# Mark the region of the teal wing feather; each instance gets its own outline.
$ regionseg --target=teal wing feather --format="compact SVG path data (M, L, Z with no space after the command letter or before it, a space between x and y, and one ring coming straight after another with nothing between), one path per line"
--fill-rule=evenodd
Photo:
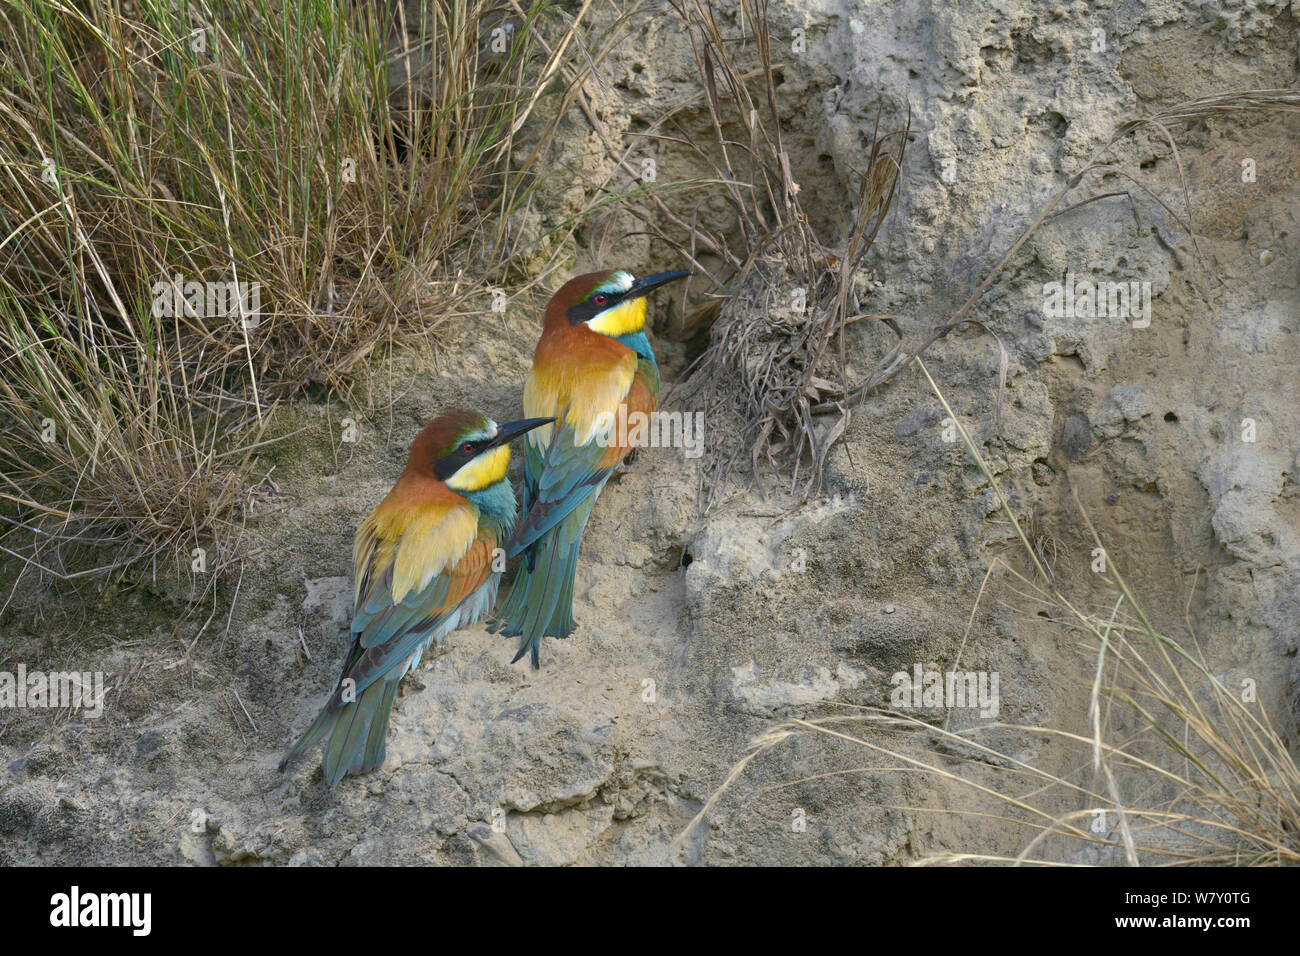
M490 630L521 639L515 662L529 652L533 668L540 667L540 646L543 636L566 637L576 628L572 613L574 581L582 535L596 500L615 469L602 466L609 449L595 441L577 446L575 430L567 422L566 411L556 416L561 423L544 452L529 443L525 455L524 516L506 546L508 556L524 555L508 596ZM619 339L638 354L638 371L651 395L657 398L660 379L652 350L644 332Z
M514 557L530 548L544 535L555 527L580 505L597 495L612 473L613 468L601 468L600 464L608 449L594 440L584 445L575 444L575 430L567 423L558 429L544 454L530 445L526 454L524 495L525 515L516 528L506 547L508 557Z
M524 555L514 581L492 630L521 639L515 662L529 652L533 668L540 667L540 644L543 636L567 637L575 627L572 612L573 586L582 534L596 499L614 469L599 467L608 450L596 441L577 446L574 429L568 423L557 429L544 453L529 445L525 462L525 515L507 544L507 556Z
M489 550L481 540L455 569L434 576L424 588L408 595L400 602L392 602L392 565L385 569L377 579L371 580L368 572L363 584L365 596L354 612L348 658L337 686L316 720L290 749L279 767L284 768L328 733L322 767L326 783L331 789L348 773L365 773L382 764L385 755L388 721L400 680L431 641L440 641L447 633L476 619L494 601L499 575L484 566L481 581L466 596L464 575L479 576L478 566L491 558Z

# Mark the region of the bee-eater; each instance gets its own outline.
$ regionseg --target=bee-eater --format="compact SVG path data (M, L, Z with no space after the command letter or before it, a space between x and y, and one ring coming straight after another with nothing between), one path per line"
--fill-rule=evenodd
M617 465L632 451L628 428L611 428L611 422L636 422L635 413L648 415L656 411L660 381L657 363L645 332L646 298L651 291L691 274L682 270L635 278L625 270L581 274L563 285L550 300L523 395L524 414L557 420L529 434L525 450L524 517L507 545L507 554L524 554L504 607L490 628L521 639L514 662L530 651L532 667L538 668L542 636L567 637L575 627L572 612L574 578L581 538L595 501Z
M318 717L284 757L280 770L328 733L323 760L324 781L332 789L346 773L368 773L384 761L388 721L400 680L417 665L426 647L460 627L471 625L495 603L503 561L494 561L494 553L517 521L517 502L506 476L511 440L554 420L542 417L498 425L482 413L455 408L432 421L413 440L405 469L388 495L360 525L354 539L354 602L350 648L338 684Z

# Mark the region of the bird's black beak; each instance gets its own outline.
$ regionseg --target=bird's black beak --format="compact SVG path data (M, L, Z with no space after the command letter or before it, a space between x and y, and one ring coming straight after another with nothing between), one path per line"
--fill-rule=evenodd
M668 283L688 277L692 274L688 271L673 271L646 276L634 280L631 287L624 295L625 300L643 296Z
M483 446L483 450L500 446L538 427L554 422L555 418L530 418L506 423L499 426L497 435Z

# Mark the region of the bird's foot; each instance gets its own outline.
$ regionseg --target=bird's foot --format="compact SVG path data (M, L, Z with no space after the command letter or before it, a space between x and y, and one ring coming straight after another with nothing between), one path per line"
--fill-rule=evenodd
M639 448L633 448L615 467L610 478L614 480L620 479L624 475L630 472L635 466L639 451Z

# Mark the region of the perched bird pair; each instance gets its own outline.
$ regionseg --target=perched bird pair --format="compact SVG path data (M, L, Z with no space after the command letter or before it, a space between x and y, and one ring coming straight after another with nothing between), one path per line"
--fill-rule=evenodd
M577 276L551 298L523 397L524 419L499 426L478 411L452 410L438 417L417 435L398 483L359 527L354 542L354 604L350 647L339 682L318 717L285 756L281 770L328 733L323 760L324 781L332 789L345 774L370 772L384 761L388 721L400 679L418 664L424 649L456 629L473 624L495 604L502 564L493 560L498 548L523 558L502 611L490 628L520 639L516 662L527 653L537 669L542 637L567 637L575 627L572 612L574 577L582 534L598 494L630 449L608 425L622 414L655 412L659 388L659 370L644 330L647 294L690 273L678 271L637 278L620 270ZM510 440L526 435L523 520L517 525L516 497L506 477Z

